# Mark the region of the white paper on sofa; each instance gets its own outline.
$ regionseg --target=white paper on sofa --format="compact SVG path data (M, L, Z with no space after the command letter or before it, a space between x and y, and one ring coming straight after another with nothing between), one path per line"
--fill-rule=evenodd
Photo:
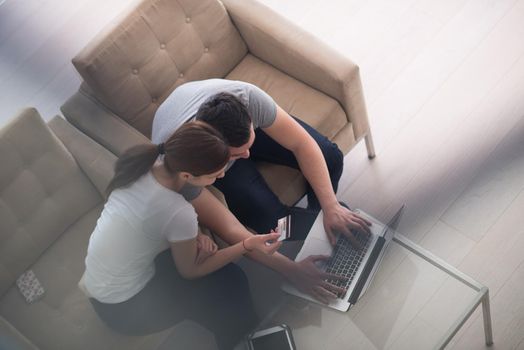
M16 282L18 288L21 293L25 299L27 303L32 303L40 299L44 295L45 291L43 287L32 270L28 270L21 275L20 275Z

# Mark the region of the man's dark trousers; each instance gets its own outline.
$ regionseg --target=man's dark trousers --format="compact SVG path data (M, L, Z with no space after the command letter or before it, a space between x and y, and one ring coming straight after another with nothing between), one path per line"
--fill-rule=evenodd
M271 190L255 166L255 161L264 161L299 169L297 161L293 153L283 147L268 136L265 132L258 128L255 132L256 137L253 145L250 150L250 157L246 159L238 159L226 173L225 177L216 181L215 186L224 193L229 208L241 223L259 233L266 233L276 227L278 219L289 214L289 208L283 204ZM333 189L336 192L343 169L343 155L338 146L307 124L297 118L294 119L306 130L319 145L327 165ZM320 203L309 185L307 190L308 202L308 209L320 210Z

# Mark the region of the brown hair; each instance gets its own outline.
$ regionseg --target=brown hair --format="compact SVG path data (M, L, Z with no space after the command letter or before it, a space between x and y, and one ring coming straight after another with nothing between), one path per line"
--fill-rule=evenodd
M166 142L159 145L147 144L130 147L118 160L115 167L115 175L107 187L106 194L109 195L114 189L129 186L150 170L160 154L164 154L164 165L168 171L173 174L182 171L187 172L195 176L210 174L220 170L227 164L230 156L229 148L222 136L218 131L206 123L197 121L186 123L176 130Z

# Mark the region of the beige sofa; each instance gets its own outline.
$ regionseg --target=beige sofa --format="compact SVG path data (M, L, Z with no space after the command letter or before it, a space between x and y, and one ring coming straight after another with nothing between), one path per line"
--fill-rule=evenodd
M358 67L348 59L261 4L253 0L144 0L114 21L72 60L84 81L79 91L63 105L62 111L67 119L78 128L117 155L127 147L150 137L153 117L158 107L176 87L188 81L217 77L250 82L265 90L289 113L304 120L337 143L345 154L361 139L365 139L369 157L373 158L374 153ZM297 202L305 193L305 181L298 171L281 166L258 164L265 178L284 203L291 205Z
M149 141L152 119L158 106L175 87L187 81L215 77L248 81L262 87L288 112L306 121L336 142L346 154L360 139L365 139L370 158L374 154L358 68L355 64L262 5L251 0L147 0L119 17L72 61L84 80L80 90L63 105L62 110L68 121L56 116L46 125L33 108L25 110L0 132L0 153L3 157L0 172L0 349L215 349L213 335L198 325L185 321L160 333L138 337L126 336L113 332L102 323L77 285L84 270L84 261L89 237L103 206L103 192L111 176L114 161L128 146ZM297 171L261 163L260 168L277 194L289 205L295 202L304 194L304 180ZM44 297L33 304L27 304L15 285L16 278L27 269L33 270L46 290Z
M25 109L0 132L0 153L2 157L2 166L0 170L0 350L34 349L63 350L87 349L217 349L211 333L195 323L184 321L159 333L143 336L129 336L116 333L104 325L94 311L89 301L77 286L85 267L84 262L89 238L103 207L103 193L112 175L115 156L75 128L61 117L55 117L46 125L34 109ZM44 296L32 304L27 303L14 282L25 271L33 270L45 290Z

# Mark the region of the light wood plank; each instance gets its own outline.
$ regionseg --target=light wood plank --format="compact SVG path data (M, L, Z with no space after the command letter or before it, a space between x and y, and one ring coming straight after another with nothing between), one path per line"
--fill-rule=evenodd
M88 0L70 1L59 1L55 0L48 3L31 16L31 19L27 21L27 25L22 26L11 35L0 47L2 53L2 64L0 67L0 92L10 87L13 76L16 78L24 71L19 71L19 67L28 60L35 57L39 49L44 51L48 57L56 53L52 47L46 50L45 43L54 36L72 35L71 31L63 31L64 25L70 20L72 15L78 12L85 4ZM56 40L52 43L58 47L63 42L60 40ZM87 12L87 8L83 9ZM48 8L51 7L52 11Z
M497 1L474 1L468 1L468 3L438 34L405 69L376 102L369 105L369 112L374 130L377 152L388 146L392 139L397 136L402 127L416 115L420 115L420 111L437 92L446 93L447 89L441 87L453 73L467 58L476 47L481 43L497 24L512 7L515 2L514 0ZM490 84L479 84L475 78L475 84L482 88ZM454 104L447 102L448 107L453 108ZM425 151L420 146L417 150ZM467 80L460 83L468 83Z
M390 349L400 350L411 349L432 349L436 343L440 340L442 333L438 331L428 323L416 316L413 321L407 326L405 330L389 348Z
M482 166L478 174L472 182L442 216L442 220L464 232L477 241L482 237L512 202L516 196L524 187L524 117L508 134ZM524 113L524 103L522 103L521 113Z
M524 340L524 264L520 264L518 268L499 292L492 296L491 300L494 338L495 345L493 349L513 349L522 348L522 344ZM482 318L478 314L476 320L457 341L454 345L452 349L462 349L483 348L483 333ZM520 235L524 235L524 231L520 231Z
M431 0L420 0L415 6L416 8L421 10L436 19L444 23L454 17L464 7L468 0L443 0L439 1Z
M476 242L472 240L455 229L441 221L438 221L435 225L424 237L421 241L421 245L430 252L443 259L448 263L454 266L458 266L473 248Z
M20 109L30 105L42 110L42 114L47 120L60 111L59 107L79 86L80 80L71 63L72 57L77 54L97 32L118 13L130 5L129 1L120 0L109 2L99 1L98 7L90 1L84 3L79 2L74 6L66 6L61 9L64 18L45 31L35 33L33 40L22 44L19 49L13 50L14 40L17 36L27 35L27 30L35 30L31 27L21 30L0 48L9 52L7 64L2 65L8 71L0 82L0 105L2 105L2 118L6 118ZM46 26L49 19L45 19L39 26Z
M6 1L0 1L0 47L3 42L13 35L16 30L24 26L28 26L28 22L36 11L37 12L41 7L46 5L50 0L46 1L42 0L10 0Z
M516 117L511 113L516 103L513 99L520 98L520 91L500 90L495 91L493 87L502 80L506 86L515 86L515 81L508 76L514 64L518 61L518 67L514 70L516 74L521 74L521 58L524 51L524 44L514 36L511 46L500 59L507 60L505 64L487 66L490 59L485 56L499 45L501 32L497 30L491 35L471 54L469 58L401 131L383 154L379 153L372 165L354 182L344 195L357 201L358 205L380 214L390 203L403 201L408 203L408 207L414 208L415 212L408 210L405 218L401 224L401 231L417 239L434 224L434 220L427 221L424 228L416 223L416 218L428 212L427 207L434 206L435 198L440 207L437 213L439 217L454 198L449 196L457 195L456 180L460 186L465 186L470 178L459 175L451 181L447 181L446 176L452 175L458 170L462 170L461 162L469 162L469 157L476 157L475 153L465 153L463 144L474 141L456 132L460 130L467 133L489 125L489 130L501 128L502 135L513 126ZM510 91L512 106L492 105L497 109L502 108L509 115L499 114L484 114L481 108L476 108L480 103L484 106L500 102L494 99L508 100L502 97ZM480 83L478 71L481 67L484 73ZM507 22L513 24L517 23L513 17L508 17ZM456 148L448 147L450 141ZM481 113L481 118L472 112ZM493 142L499 142L496 136ZM485 155L479 152L480 158ZM467 128L460 127L468 124Z
M368 105L372 105L375 101L383 95L385 91L399 75L430 43L442 28L443 24L415 7L411 7L404 13L389 27L379 36L372 40L373 44L366 54L365 60L359 62ZM347 51L348 56L352 57L352 51ZM368 40L367 35L363 35L363 40Z

